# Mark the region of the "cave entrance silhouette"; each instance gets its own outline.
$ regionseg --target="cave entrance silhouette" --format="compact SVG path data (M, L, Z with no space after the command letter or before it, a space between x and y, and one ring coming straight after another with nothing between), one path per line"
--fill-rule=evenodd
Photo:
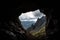
M34 36L39 38L47 36L46 35L45 27L46 25L46 15L43 13L39 11L41 10L38 9L36 10L23 13L21 13L20 17L19 15L19 20L20 20L23 28L28 32Z

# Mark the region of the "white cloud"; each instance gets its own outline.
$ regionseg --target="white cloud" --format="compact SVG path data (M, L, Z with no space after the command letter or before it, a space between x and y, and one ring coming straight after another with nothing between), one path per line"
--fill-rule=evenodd
M37 18L41 18L42 16L46 16L39 11L41 10L34 10L36 11L31 11L26 13L22 13L19 17L20 20L23 21L37 21Z
M20 21L32 21L36 22L38 20L36 19L31 19L25 20L27 19L23 20Z
M35 17L32 13L34 12L29 12L25 13L22 13L21 16L18 17L21 19L26 19L35 18Z

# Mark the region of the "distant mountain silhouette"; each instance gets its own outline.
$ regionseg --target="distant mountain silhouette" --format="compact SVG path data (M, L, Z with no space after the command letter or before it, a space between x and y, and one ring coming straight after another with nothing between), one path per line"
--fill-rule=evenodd
M32 24L36 24L35 23L34 21L21 21L21 23L24 29L26 29L30 27L31 27Z

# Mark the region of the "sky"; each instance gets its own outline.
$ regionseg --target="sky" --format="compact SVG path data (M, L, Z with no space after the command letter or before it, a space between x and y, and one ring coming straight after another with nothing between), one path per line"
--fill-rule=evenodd
M22 13L19 17L20 20L24 28L27 29L29 27L31 27L29 26L33 23L36 23L37 19L43 17L41 16L45 16L45 14L41 13L39 9L37 9L37 10L24 13Z
M23 21L35 21L36 23L37 19L37 18L41 18L42 16L46 16L42 13L41 13L39 9L38 10L27 12L26 13L22 13L19 17L20 20Z

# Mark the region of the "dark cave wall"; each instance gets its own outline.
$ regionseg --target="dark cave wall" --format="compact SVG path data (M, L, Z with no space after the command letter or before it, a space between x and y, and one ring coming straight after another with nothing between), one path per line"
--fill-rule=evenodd
M60 13L59 10L58 10L59 8L43 8L43 7L46 7L47 4L50 6L53 7L52 5L53 5L52 3L50 5L47 3L46 2L44 4L42 4L44 2L42 1L42 3L40 3L40 1L36 1L36 2L33 1L33 2L27 2L27 1L25 1L23 2L23 1L16 1L16 3L12 3L8 6L9 8L2 8L3 10L1 10L2 13L1 13L0 18L1 20L0 21L7 21L7 20L13 20L16 19L16 17L18 17L23 12L33 11L37 9L40 9L42 13L42 12L45 13L47 17L47 23L49 24L47 25L47 27L46 27L46 33L47 35L46 35L47 37L46 38L50 40L50 39L57 39L58 36L59 36L59 26L58 26L59 24L58 24L59 23L59 14L58 13ZM14 5L11 5L11 4L14 4ZM9 6L11 6L10 8ZM48 23L49 20L49 23ZM7 12L7 11L9 11ZM12 8L11 8L12 7Z
M59 15L60 11L59 13L59 8L53 8L49 9L49 7L47 11L47 9L43 9L45 10L44 13L45 13L47 17L47 21L46 32L46 36L47 40L55 40L59 39L59 34L60 36L59 31Z

